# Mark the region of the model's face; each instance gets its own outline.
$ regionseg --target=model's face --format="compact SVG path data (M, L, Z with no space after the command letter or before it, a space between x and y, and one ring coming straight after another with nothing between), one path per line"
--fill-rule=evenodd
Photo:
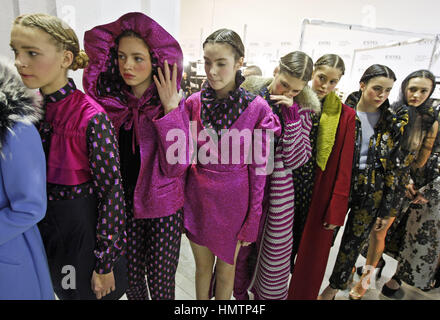
M360 88L362 92L362 99L364 104L377 108L381 106L388 98L394 84L394 80L386 77L376 77L369 80L367 84L363 82L360 83Z
M35 89L40 88L44 94L50 94L55 92L64 86L67 81L67 69L73 61L73 54L65 50L59 50L54 43L49 34L37 28L26 27L18 25L14 25L11 32L11 38L10 45L15 55L15 65L21 77L23 82L28 88Z
M327 66L320 66L315 69L312 75L312 88L317 95L319 99L323 99L326 95L333 91L338 83L342 76L342 72L339 69Z
M417 107L423 104L428 98L433 86L432 80L426 78L416 77L418 78L413 78L409 80L407 87L405 92L407 101L410 106Z
M306 81L301 80L290 75L284 72L275 71L275 76L273 81L270 86L270 93L274 95L283 95L290 98L294 98L302 91L306 84Z
M131 86L136 96L142 95L152 82L152 65L149 50L144 41L135 37L125 37L120 39L118 50L118 61L120 73L127 85Z
M243 63L243 58L236 62L233 49L230 45L222 43L214 43L216 44L207 43L204 47L204 52L205 70L209 84L216 91L217 97L222 98L226 97L229 91L235 90L235 80L236 72L239 70Z

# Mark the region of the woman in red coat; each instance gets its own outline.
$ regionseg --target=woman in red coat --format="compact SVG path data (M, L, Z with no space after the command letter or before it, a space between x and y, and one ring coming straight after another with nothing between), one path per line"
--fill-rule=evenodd
M323 279L332 242L334 230L337 226L343 226L348 206L355 139L355 111L343 103L333 91L345 71L343 60L338 55L328 54L317 60L312 78L312 89L316 92L322 103L322 113L319 121L314 186L312 197L289 288L288 299L293 300L315 300L318 296L320 287Z

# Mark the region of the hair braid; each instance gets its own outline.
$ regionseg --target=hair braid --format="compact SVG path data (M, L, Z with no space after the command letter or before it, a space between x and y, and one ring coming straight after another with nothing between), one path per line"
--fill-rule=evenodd
M73 71L87 67L89 59L86 53L82 50L80 50L79 42L74 30L67 25L64 21L56 17L44 14L26 14L16 18L13 24L29 27L39 28L41 30L49 34L54 41L54 43L60 50L64 49L72 52L74 58L72 63L68 68L73 70Z

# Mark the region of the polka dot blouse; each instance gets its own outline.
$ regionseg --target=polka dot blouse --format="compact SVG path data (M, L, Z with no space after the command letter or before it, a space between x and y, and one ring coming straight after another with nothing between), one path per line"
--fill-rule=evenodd
M114 261L125 251L126 242L124 198L119 167L119 157L114 127L105 113L98 113L89 121L86 133L89 156L89 164L91 172L92 180L81 185L71 186L52 184L48 183L47 188L48 201L79 199L94 194L97 198L98 202L97 241L95 249L97 260L95 271L100 274L111 272ZM45 97L45 101L59 101L69 95L75 89L70 81L66 86L55 93ZM40 125L40 133L45 151L49 150L49 144L51 133L51 128L48 122L43 121Z
M236 82L237 88L233 91L229 92L228 97L221 99L217 98L215 90L210 87L208 81L206 81L201 90L201 100L202 104L201 113L201 119L204 127L215 130L219 137L222 129L229 129L233 124L246 109L250 103L257 97L244 89L239 87L244 80L239 71L236 77Z

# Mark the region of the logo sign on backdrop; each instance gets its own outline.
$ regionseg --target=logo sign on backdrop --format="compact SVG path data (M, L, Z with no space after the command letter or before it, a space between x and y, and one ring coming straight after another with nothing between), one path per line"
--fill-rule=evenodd
M343 58L346 68L346 73L339 83L338 88L344 99L352 92L359 89L359 80L364 72L370 65L378 63L386 65L394 71L398 79L393 88L398 88L400 83L407 74L418 69L429 69L433 49L436 43L435 35L410 33L401 31L374 29L375 11L365 6L366 17L360 26L348 25L318 20L306 20L303 24L303 34L300 49L310 55L314 61L324 54L332 53L337 54ZM440 77L440 62L430 68L436 75ZM393 90L390 96L391 101L397 98L398 90Z

